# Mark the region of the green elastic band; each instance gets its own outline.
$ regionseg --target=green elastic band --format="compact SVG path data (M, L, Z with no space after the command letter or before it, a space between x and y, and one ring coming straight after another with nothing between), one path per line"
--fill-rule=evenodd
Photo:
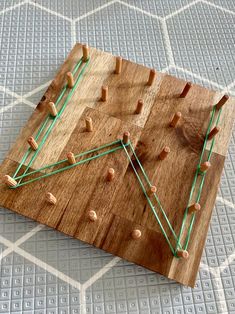
M216 108L216 106L214 106L212 111L210 120L208 126L204 142L202 151L200 156L199 161L192 185L192 187L190 193L188 204L183 217L183 220L180 231L177 244L175 250L175 254L177 251L179 246L179 242L181 238L183 232L187 217L188 213L188 211L192 198L193 194L195 190L196 184L198 177L202 178L201 179L201 183L200 184L198 194L197 192L196 202L199 202L200 200L201 195L205 179L206 172L201 172L200 170L200 166L204 155L208 140L208 136L210 132L213 122L215 114ZM190 223L186 237L184 247L185 251L188 247L188 246L194 223L195 219L196 213L193 213L191 218ZM213 147L215 142L215 138L213 138L207 159L209 162L213 151ZM218 115L216 121L216 126L218 125L222 109L222 108L218 111Z
M59 169L53 171L49 173L43 175L39 177L31 179L25 182L20 183L13 187L10 188L17 188L25 185L39 180L45 178L72 168L76 166L87 162L98 158L114 152L123 148L123 146L119 146L114 148L96 155L85 159L77 162L75 164L69 165Z
M49 121L53 120L53 119L50 114L46 117L46 118L35 136L35 140L37 140L47 125ZM25 154L22 159L13 176L14 179L16 175L17 175L25 161L28 157L32 150L31 148L28 148L27 152ZM55 106L58 107L58 105L63 97L68 87L67 83L62 90L55 103ZM80 67L82 63L82 57L78 62L73 71L71 72L74 74L77 72Z
M23 174L25 174L28 170L33 162L36 158L38 154L43 146L47 138L51 132L56 122L60 116L61 116L65 109L75 90L82 77L83 74L87 66L88 66L89 60L88 61L83 68L79 74L77 79L73 87L69 93L62 107L57 115L56 115L47 131L46 132L33 156L31 158ZM20 180L21 182L21 179Z
M173 254L175 254L174 251L174 249L167 235L155 210L154 206L153 206L151 201L148 196L145 188L139 176L138 172L137 172L129 154L126 148L122 142L123 147L125 151L131 165L136 176L138 180L142 190L145 195L145 196L156 219L165 238Z

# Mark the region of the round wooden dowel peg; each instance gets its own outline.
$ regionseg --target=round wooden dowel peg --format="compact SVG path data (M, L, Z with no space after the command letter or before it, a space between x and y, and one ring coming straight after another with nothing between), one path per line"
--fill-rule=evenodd
M167 146L165 146L159 155L159 159L162 160L164 160L170 152L170 148Z
M7 186L12 187L17 185L16 179L15 181L11 176L7 175L4 175L3 180Z
M200 170L201 172L205 172L211 167L211 163L208 161L205 162L200 165Z
M103 102L107 101L108 97L108 86L102 86L101 93L101 97L102 101L105 101Z
M218 110L222 108L222 106L226 103L229 98L229 96L228 95L224 95L219 101L216 105L216 109Z
M178 123L182 116L181 112L176 112L173 117L170 123L171 128L172 127L176 127L177 123Z
M48 110L52 117L53 115L53 117L57 116L58 113L54 103L53 102L49 102L48 105Z
M199 210L200 212L201 207L199 203L195 203L193 204L188 208L188 212L189 214L198 212Z
M74 84L74 78L72 73L71 72L67 72L66 74L67 82L69 88L73 88Z
M130 139L130 134L127 130L125 133L124 131L123 138L123 144L128 144L128 143Z
M152 85L155 79L156 75L156 70L152 69L151 69L149 73L149 76L148 80L147 85L150 86Z
M97 220L97 215L95 211L92 210L88 212L88 214L89 220L93 222Z
M120 74L122 69L122 58L120 57L116 57L116 63L115 72L116 74Z
M56 197L51 193L49 192L46 193L46 198L47 202L53 205L55 205L57 201Z
M70 153L67 153L67 156L69 164L75 164L76 162L74 154L72 152L68 152Z
M115 174L115 170L113 168L109 168L107 174L107 181L112 181L114 178Z
M137 103L137 106L135 112L136 114L140 114L142 112L144 104L142 99L139 99Z
M32 149L36 151L38 149L38 145L34 138L32 137L33 136L29 137L27 141L28 141L28 143Z
M157 188L156 190L156 186L152 186L148 188L150 189L147 190L147 192L148 197L150 197L154 195L155 192L156 194Z
M220 129L221 131L221 128L216 126L216 127L213 128L208 135L208 138L206 139L210 140L213 139L216 134L219 133Z
M189 258L189 254L188 251L184 250L177 250L177 256L182 258L187 259Z
M131 235L132 239L136 240L140 238L141 236L141 231L138 229L136 229L132 231Z
M93 130L93 125L91 117L86 117L85 121L86 123L86 131L88 132L92 132Z
M186 96L188 93L192 85L192 83L191 82L187 82L184 88L179 97L182 98L186 97Z
M89 48L87 44L86 44L82 46L83 56L83 61L86 62L89 58Z

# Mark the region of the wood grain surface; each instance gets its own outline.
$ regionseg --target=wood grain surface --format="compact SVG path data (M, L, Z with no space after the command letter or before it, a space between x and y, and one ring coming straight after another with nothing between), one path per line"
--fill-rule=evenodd
M123 132L128 131L136 154L141 162L152 184L156 186L158 196L167 216L177 235L179 234L185 209L188 203L189 195L201 152L212 109L222 95L193 84L186 98L178 98L187 82L158 72L152 87L147 84L150 69L123 59L121 74L115 74L116 57L90 47L90 62L68 105L49 136L35 161L31 166L31 170L38 169L44 165L66 158L68 152L79 153L122 138ZM90 161L49 177L15 189L10 189L1 182L0 189L0 205L58 230L73 237L87 242L106 251L141 265L191 287L195 284L197 273L218 188L231 133L235 112L233 98L229 100L223 108L219 125L222 129L217 136L211 159L211 167L208 171L200 200L201 210L197 214L188 248L189 256L187 260L175 258L172 254L139 184L132 167L123 149ZM13 174L28 147L27 138L35 135L42 122L48 114L47 107L49 101L55 102L66 82L65 77L66 73L72 70L82 55L82 45L76 44L59 71L0 167L0 175ZM175 246L176 241L156 201L151 198L153 204L172 245ZM144 181L142 172L129 146L127 150L138 173ZM169 126L171 119L176 112L181 112L182 116L175 128ZM57 199L56 205L49 204L46 200L46 192L52 193ZM170 148L170 152L164 160L159 160L159 154L166 145ZM108 86L108 98L105 102L101 100L101 86ZM85 120L88 116L92 119L93 131L87 133ZM135 228L141 230L141 238L134 240L130 235ZM113 181L107 181L107 173L109 168L116 170ZM143 111L139 114L134 113L139 99L143 101ZM191 216L188 215L185 225L185 230L182 235L182 243L186 236ZM95 211L98 219L94 221L89 220L89 211ZM197 182L192 203L200 186ZM23 165L23 171L28 164L28 158ZM208 142L206 155L210 148ZM143 183L147 190L149 184ZM66 93L61 103L66 99ZM89 157L98 153L91 153Z

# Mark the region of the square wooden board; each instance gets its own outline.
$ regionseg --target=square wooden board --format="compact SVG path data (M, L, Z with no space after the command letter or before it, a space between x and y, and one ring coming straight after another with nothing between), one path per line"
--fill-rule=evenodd
M68 105L53 129L30 169L34 170L66 158L67 152L71 151L76 154L122 138L123 131L130 131L131 141L140 160L152 184L157 186L157 194L172 226L177 234L179 233L193 180L213 107L222 95L194 84L185 98L178 98L186 82L166 74L158 73L152 86L146 86L150 69L123 59L122 74L115 74L115 57L90 47L90 62ZM174 257L166 241L142 191L135 174L124 150L120 150L46 178L15 189L10 189L1 182L0 191L0 205L13 211L47 225L69 235L164 275L188 286L194 286L212 212L214 205L234 120L234 99L229 99L223 108L220 120L221 132L217 135L211 158L212 166L207 173L200 201L201 209L196 217L188 248L189 256L187 260ZM82 56L82 48L80 44L76 44L35 110L0 168L1 175L14 173L28 147L27 138L35 135L43 121L48 116L47 105L49 101L55 102L65 84L65 74L73 69L75 65ZM170 240L175 247L175 240L157 206L156 210ZM168 127L172 117L176 111L182 112L182 118L176 128ZM109 95L106 103L100 100L102 84L109 86ZM159 161L158 156L164 146L170 146L171 152L165 160ZM94 132L85 132L85 118L88 116L93 119ZM50 205L45 200L46 192L50 192L57 197L57 205ZM106 172L111 167L115 169L115 179L109 183L106 179ZM141 114L135 114L137 99L143 99L144 109ZM134 229L141 229L141 239L132 240L131 234ZM94 222L89 221L88 214L89 210L94 210L99 218ZM134 164L139 174L140 170L133 157ZM28 159L23 164L24 170L27 165ZM181 238L185 239L186 231Z

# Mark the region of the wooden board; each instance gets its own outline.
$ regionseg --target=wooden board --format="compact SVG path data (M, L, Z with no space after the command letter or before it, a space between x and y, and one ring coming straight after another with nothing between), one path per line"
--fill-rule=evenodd
M152 184L157 187L157 194L175 233L179 233L202 148L212 109L222 95L194 84L185 98L178 98L186 82L165 74L158 73L152 86L147 86L149 68L124 60L121 74L115 74L115 56L91 48L90 53L90 62L66 109L58 120L30 169L35 170L65 158L69 150L76 154L121 138L124 131L129 131L135 151ZM235 113L233 99L229 99L222 111L219 124L223 130L217 135L211 158L212 166L207 173L200 201L202 209L196 216L188 248L189 256L187 260L174 257L142 190L127 156L123 149L74 167L65 171L15 189L10 189L1 182L0 189L0 205L109 252L141 265L191 287L195 284L197 273L216 196L227 150ZM65 84L65 73L72 70L82 55L81 44L76 44L25 126L16 142L0 167L1 175L13 174L28 147L27 138L36 134L43 121L47 116L47 103L51 101L55 102ZM167 235L174 247L176 242L162 213L154 204ZM172 117L176 111L182 112L182 118L176 128L168 127ZM94 132L85 132L85 119L88 115L93 119ZM57 197L57 205L49 205L44 198L48 191ZM164 146L170 146L171 152L165 160L159 160L158 156ZM100 101L102 84L109 87L109 96L106 102ZM144 100L144 111L140 114L135 114L136 105L139 98ZM108 183L106 177L107 171L110 167L115 169L115 179ZM134 229L142 230L141 239L135 240L130 235ZM130 149L128 149L137 173L141 176L141 170ZM98 219L94 222L89 220L88 213L91 210L95 211ZM23 164L23 169L27 168L28 158ZM40 174L45 174L49 170L43 169ZM62 99L62 104L66 100L67 94ZM183 240L186 236L186 231L182 235ZM186 220L186 230L189 224ZM195 190L199 188L197 183Z

